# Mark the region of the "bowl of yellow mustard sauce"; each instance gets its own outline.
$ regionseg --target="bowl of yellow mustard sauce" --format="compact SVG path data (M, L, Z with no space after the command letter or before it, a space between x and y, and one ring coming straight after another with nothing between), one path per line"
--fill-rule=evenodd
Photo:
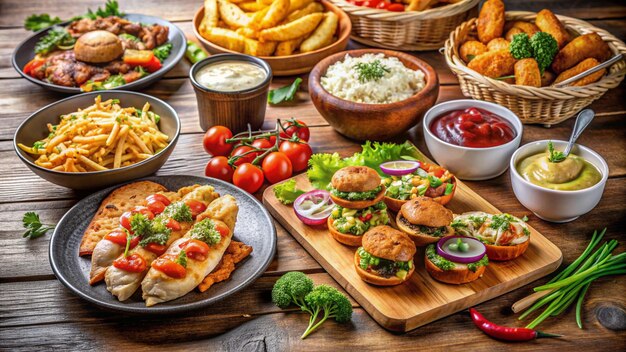
M541 218L548 221L560 223L572 221L595 208L602 196L609 173L608 165L601 156L589 148L576 144L568 156L564 157L561 153L567 145L567 141L555 141L543 140L527 144L519 148L513 155L510 162L511 183L515 194L520 203Z

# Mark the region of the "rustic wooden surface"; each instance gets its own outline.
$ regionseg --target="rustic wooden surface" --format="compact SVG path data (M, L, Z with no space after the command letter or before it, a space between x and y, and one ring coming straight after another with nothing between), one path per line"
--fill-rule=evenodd
M606 278L592 285L583 310L585 330L577 329L572 311L542 324L541 329L564 334L564 338L512 344L494 341L475 329L466 313L457 313L404 334L391 333L378 326L356 302L352 322L347 324L328 323L304 341L299 338L307 323L307 315L282 311L271 304L269 293L276 278L286 271L299 270L311 274L316 282L339 286L278 223L278 253L267 273L247 290L211 307L183 316L151 317L129 316L101 310L71 294L55 279L48 262L48 236L31 241L21 238L21 217L25 211L37 211L45 222L57 222L65 211L84 195L47 183L33 174L20 162L12 149L12 136L19 123L32 112L63 97L22 80L11 66L10 56L16 45L30 34L21 27L25 16L45 12L67 18L102 5L103 0L1 0L0 6L0 228L0 350L14 351L53 350L192 350L271 351L294 350L339 351L348 349L375 350L415 350L426 345L433 350L489 350L502 349L525 350L626 350L625 318L626 314L626 277ZM564 264L570 263L585 247L594 229L608 228L608 237L625 241L626 215L626 87L624 83L592 105L599 115L579 141L603 155L609 164L610 175L602 201L593 211L568 224L550 224L530 215L530 224L563 250ZM201 147L202 134L198 124L195 97L187 76L190 65L183 61L162 80L144 91L170 102L183 119L183 134L175 151L158 175L179 174L201 175L207 158ZM626 7L621 0L604 1L540 0L535 1L507 0L508 9L536 11L546 7L559 14L584 19L626 40ZM306 92L301 92L297 103L268 109L266 127L272 126L275 119L296 116L311 125L311 143L316 152L338 152L347 155L359 150L359 145L334 132L311 105ZM192 39L191 19L201 0L120 0L123 11L155 15L174 21ZM476 192L503 211L519 214L529 213L514 198L507 173L493 180L467 183ZM479 311L498 323L521 326L509 308L512 303L531 292L531 288L549 279L545 278L478 306ZM463 98L456 81L438 52L416 53L438 71L441 83L440 101ZM522 143L545 138L566 139L574 123L570 120L549 129L526 125ZM425 151L419 125L397 140L409 138ZM291 79L276 79L274 85L283 85ZM609 330L604 325L616 327L623 330ZM351 49L360 46L351 42Z
M346 246L336 241L324 227L312 227L304 225L297 217L291 207L283 205L276 197L273 191L273 185L264 190L263 202L273 216L372 317L379 324L392 331L405 332L504 294L556 271L562 261L562 252L544 236L531 227L531 242L523 256L512 261L502 262L490 262L487 269L480 279L464 285L451 285L439 282L431 277L424 267L424 248L419 248L415 261L415 270L411 278L401 285L382 288L368 284L361 279L354 269L355 257L355 247ZM453 200L445 206L457 214L473 211L481 211L492 214L497 213L498 209L470 189L464 182L458 181ZM304 173L295 177L298 188L307 191L313 188Z

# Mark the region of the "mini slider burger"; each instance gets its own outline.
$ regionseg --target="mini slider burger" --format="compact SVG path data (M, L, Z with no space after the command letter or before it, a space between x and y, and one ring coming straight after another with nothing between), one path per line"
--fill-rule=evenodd
M363 280L371 284L382 286L389 286L398 285L408 280L415 270L413 259L416 252L416 247L412 240L405 234L388 226L377 226L367 231L363 236L362 245L355 253L354 262L357 273Z
M381 178L375 170L364 166L350 166L338 170L333 176L331 182L332 188L330 194L335 206L328 220L328 226L330 234L339 242L351 246L360 246L363 234L369 229L375 226L389 223L386 204L382 201L385 191L385 187L381 185Z
M403 205L397 215L396 220L398 228L409 235L413 240L417 246L424 246L428 244L437 242L440 238L454 234L454 230L450 225L453 219L453 213L442 205L430 198L426 197L418 197L412 199Z
M510 260L518 257L526 251L529 245L530 239L530 231L528 225L521 219L505 213L494 215L482 212L470 212L455 216L451 225L457 234L475 238L485 244L486 248L486 253L490 260L503 261Z
M485 245L475 238L459 236L448 236L441 239L435 244L431 244L426 248L425 257L425 267L428 273L435 279L442 282L452 284L462 284L471 282L482 276L488 263L488 259Z

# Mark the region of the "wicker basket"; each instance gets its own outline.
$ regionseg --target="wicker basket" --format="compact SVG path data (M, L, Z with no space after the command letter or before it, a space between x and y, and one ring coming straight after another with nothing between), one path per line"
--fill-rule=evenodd
M608 73L600 80L587 86L577 87L565 87L561 88L545 87L540 88L510 84L484 76L468 68L459 55L458 48L468 35L476 33L476 17L462 24L452 32L445 44L445 55L446 61L451 70L457 75L463 94L474 99L494 102L506 107L516 113L524 124L543 124L547 126L559 123L571 117L579 111L604 95L609 89L617 87L623 79L626 72L626 64L623 59L611 66ZM621 41L606 31L580 20L563 16L557 16L572 34L577 35L596 32L606 41L614 54L622 53L626 55L626 45ZM511 11L506 13L506 20L519 20L535 22L536 13Z
M353 26L353 32L352 39L370 46L391 49L412 51L421 50L435 50L440 48L453 30L460 24L468 19L476 16L479 0L464 0L457 3L422 11L394 12L353 5L343 0L329 0L348 14Z

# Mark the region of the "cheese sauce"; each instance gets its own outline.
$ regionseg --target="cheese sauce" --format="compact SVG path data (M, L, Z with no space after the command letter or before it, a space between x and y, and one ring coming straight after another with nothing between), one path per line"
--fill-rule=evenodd
M240 61L223 61L207 65L199 70L195 78L199 84L209 89L224 92L231 92L244 90L253 88L261 84L268 75L260 66L248 62Z

